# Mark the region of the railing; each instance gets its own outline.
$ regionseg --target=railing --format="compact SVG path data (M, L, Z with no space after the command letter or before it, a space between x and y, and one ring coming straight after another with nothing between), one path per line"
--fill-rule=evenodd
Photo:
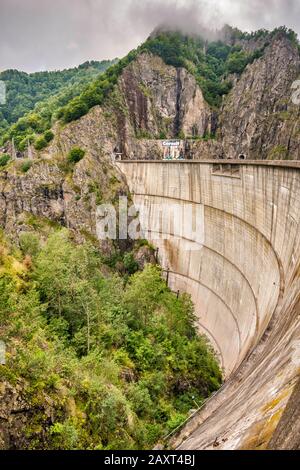
M234 166L263 166L272 167L293 168L300 169L300 160L235 160L231 159L225 160L208 159L188 160L178 160L148 159L126 159L116 161L116 163L126 164L135 163L141 163L156 164L160 163L167 164L179 163L190 164L207 164L223 166L229 165Z
M225 386L227 386L229 381L225 381L221 387L215 392L214 392L205 400L203 402L198 408L181 423L175 428L161 439L164 445L166 445L169 440L174 436L180 432L184 427L187 424L198 414L199 414L202 409L206 407L209 402L218 395L224 390Z

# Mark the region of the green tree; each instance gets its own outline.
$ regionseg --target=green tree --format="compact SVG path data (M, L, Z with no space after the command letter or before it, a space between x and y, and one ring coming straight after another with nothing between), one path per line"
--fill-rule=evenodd
M67 157L69 162L72 163L76 164L77 163L84 158L85 154L85 151L82 149L78 147L73 147L69 152Z
M45 138L46 137L43 136L39 137L36 141L34 145L36 150L41 150L45 148L46 146L47 148L48 143Z
M3 167L7 165L11 159L10 155L6 154L2 154L0 158L0 167Z

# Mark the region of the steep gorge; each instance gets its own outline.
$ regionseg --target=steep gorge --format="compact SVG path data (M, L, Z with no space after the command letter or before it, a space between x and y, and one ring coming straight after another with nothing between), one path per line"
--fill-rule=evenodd
M225 173L211 175L211 163L203 163L202 172L179 165L174 178L161 171L151 181L142 164L134 164L134 173L127 180L119 171L113 157L118 152L127 160L162 160L161 139L195 136L187 141L192 159L235 158L242 153L249 159L299 159L300 117L298 105L292 102L292 85L300 73L299 48L284 35L278 34L269 40L242 42L242 47L254 50L264 45L263 54L247 65L241 73L232 75L233 87L223 99L221 108L217 109L206 102L204 93L191 70L166 64L162 58L145 50L124 68L115 85L102 105L93 106L84 116L67 124L57 121L53 125L54 140L42 151L34 150L28 171L23 171L21 159L10 162L0 171L0 223L5 232L17 242L22 233L38 231L52 224L67 227L78 242L88 239L96 243L96 208L101 203L118 201L118 196L132 194L135 199L143 195L144 187L150 184L149 197L155 196L161 182L171 198L193 200L202 191L199 201L205 205L209 242L203 257L191 257L183 275L177 275L182 266L179 253L182 242L178 241L170 250L160 247L162 253L167 253L171 267L170 279L175 288L196 295L199 266L204 262L205 268L201 273L204 286L195 301L205 319L206 333L222 356L227 378L235 371L234 381L229 380L224 392L213 400L201 416L197 416L187 431L191 438L182 446L189 448L266 448L296 382L298 370L290 361L298 329L298 240L299 169L287 166L243 167L241 180ZM73 147L83 148L86 156L76 165L68 165L66 158ZM254 312L258 305L263 317L253 324ZM99 246L106 254L114 250L109 242ZM283 221L276 218L278 207L282 213L287 206L288 210ZM231 260L225 262L218 250L230 252ZM218 322L218 312L223 314L222 327L212 330ZM282 285L282 268L288 279L287 286ZM259 233L252 229L252 216L259 227ZM242 328L232 312L246 322ZM284 303L278 305L278 296L285 294ZM285 233L289 234L289 245L284 245ZM184 434L172 444L179 445ZM257 346L248 363L248 354ZM4 151L11 152L10 141ZM277 316L272 316L277 305ZM203 422L200 431L195 430ZM275 324L269 323L273 317Z

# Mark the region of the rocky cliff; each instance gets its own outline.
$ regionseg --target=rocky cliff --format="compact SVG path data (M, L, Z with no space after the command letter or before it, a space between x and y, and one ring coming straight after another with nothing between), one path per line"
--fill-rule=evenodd
M219 116L219 138L223 145L225 155L229 158L234 158L243 153L250 159L300 159L300 153L299 141L300 137L300 106L292 102L292 84L299 78L300 70L300 60L298 48L285 37L278 34L265 49L263 56L248 66L236 83L229 95L225 100Z
M279 33L273 36L245 41L236 41L235 46L249 53L259 50L260 54L242 72L231 76L233 87L229 94L223 97L223 103L219 111L209 106L195 77L183 67L168 66L162 58L147 52L142 52L125 67L109 96L101 106L94 106L85 116L64 126L58 121L53 128L55 138L45 150L39 151L33 149L33 164L25 175L20 171L21 163L14 162L0 172L0 218L2 226L11 233L21 231L26 228L25 213L48 219L67 226L79 233L87 232L95 235L95 212L97 203L116 199L118 194L126 192L126 186L113 164L113 155L121 154L122 158L145 159L162 158L162 139L197 135L197 139L186 141L186 155L191 158L236 158L241 154L250 159L298 159L300 155L299 145L300 131L300 107L292 101L292 84L298 78L300 71L299 48L284 34ZM86 151L86 157L71 169L66 166L66 156L75 145ZM216 138L209 138L216 133Z
M0 170L0 225L5 232L17 240L20 233L31 231L47 232L48 228L56 224L68 227L73 233L77 240L91 239L96 243L96 206L105 202L117 203L119 195L128 194L127 185L114 163L114 155L120 154L127 159L162 159L162 148L160 139L193 136L197 139L187 141L188 155L192 158L234 158L243 153L248 159L300 159L300 106L292 102L292 84L300 76L299 48L283 35L278 35L269 40L237 41L243 49L252 52L262 47L263 52L239 74L231 75L233 86L228 96L224 96L221 108L217 109L207 103L202 90L191 70L166 64L161 58L148 52L143 52L124 69L108 98L101 106L95 106L84 116L68 124L56 123L53 128L54 138L48 147L41 151L33 150L33 159L25 168L22 159L11 162ZM8 387L1 387L0 395L5 398L5 410L0 409L2 420L12 420L17 436L16 446L23 445L18 440L23 421L19 419L19 410L27 412L19 398L17 390L13 391ZM75 147L80 147L86 152L84 157L78 164L70 164L67 160L68 152ZM101 248L109 252L111 245L107 243Z
M96 218L95 213L97 204L118 199L118 195L126 194L126 185L112 163L113 152L121 152L125 158L162 158L162 146L155 136L176 137L180 128L191 134L194 128L202 135L211 130L213 115L205 101L202 93L193 76L183 69L167 66L161 59L150 54L141 54L138 59L126 68L105 106L96 106L84 117L65 126L57 124L54 128L55 138L48 148L42 152L34 151L32 166L26 173L22 172L22 160L13 162L7 169L0 172L0 218L2 227L9 233L18 233L28 229L29 215L50 220L74 230L79 238L84 233L96 234ZM77 145L86 151L85 158L73 167L68 166L66 159L68 152Z
M232 88L229 94L223 96L223 103L220 109L213 108L205 101L203 93L193 74L182 67L169 66L159 57L147 52L139 54L135 60L125 68L108 101L101 107L94 107L88 115L59 131L55 142L46 153L58 152L55 146L60 146L58 150L65 151L72 142L78 142L99 154L100 150L109 156L115 151L122 153L123 158L139 158L143 159L162 158L162 149L159 139L197 136L196 140L188 140L188 146L192 151L186 154L191 158L236 158L242 154L249 159L299 159L300 119L300 107L293 98L294 92L292 86L300 75L300 61L299 46L291 41L286 35L279 32L273 35L251 40L236 41L234 46L248 54L259 52L256 59L249 63L242 73L235 73L229 76L232 83Z

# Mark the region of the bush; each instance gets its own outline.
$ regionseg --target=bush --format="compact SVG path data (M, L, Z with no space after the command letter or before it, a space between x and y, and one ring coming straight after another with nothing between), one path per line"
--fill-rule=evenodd
M46 131L44 134L44 138L46 141L48 143L53 140L54 136L54 133L50 130Z
M3 167L7 165L11 158L10 155L6 154L3 154L0 158L0 167Z
M28 255L32 257L34 257L38 254L40 247L40 242L39 238L36 234L28 232L26 233L22 233L19 238L19 242L21 250L23 254L24 255Z
M42 136L38 138L35 142L34 146L36 150L41 150L45 148L46 147L47 147L48 142L46 140L44 136Z
M30 169L32 165L32 162L30 161L24 161L26 162L22 163L21 167L21 171L24 173L27 173Z
M68 161L75 164L82 160L83 159L85 155L85 151L79 147L73 147L68 154Z
M78 119L88 113L88 109L87 105L79 100L73 101L75 102L72 102L65 108L63 118L66 124L67 123L68 123Z
M133 274L138 271L139 266L132 253L126 253L123 258L124 267L129 274Z

